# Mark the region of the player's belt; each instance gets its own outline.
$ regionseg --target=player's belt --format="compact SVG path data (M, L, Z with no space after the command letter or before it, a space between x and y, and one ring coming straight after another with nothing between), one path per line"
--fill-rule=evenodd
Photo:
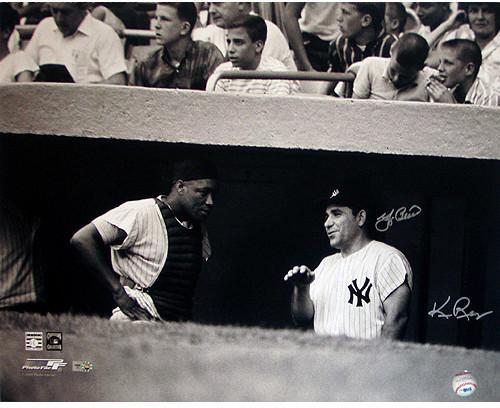
M147 292L147 289L142 288L138 285L131 279L127 277L123 276L120 276L120 283L124 286L126 286L132 289L141 290L139 291Z

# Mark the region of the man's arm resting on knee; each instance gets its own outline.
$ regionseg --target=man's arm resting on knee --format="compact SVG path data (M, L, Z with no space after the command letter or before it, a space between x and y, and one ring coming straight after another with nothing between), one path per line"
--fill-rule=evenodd
M114 242L105 243L95 226L92 224L88 224L75 233L70 242L71 246L79 256L85 267L95 273L104 283L111 292L119 308L128 316L133 319L147 319L151 316L132 299L128 296L123 287L118 276L109 264L107 255L109 250L108 245L120 244L126 239L126 232L118 228Z
M293 321L299 326L309 326L314 318L314 305L310 297L309 293L309 289L310 285L308 284L306 285L294 285L291 302L291 310Z
M404 337L405 332L409 316L408 315L410 301L411 295L411 291L406 280L405 282L391 293L383 302L385 317L384 324L382 330L382 337L391 339L400 340Z

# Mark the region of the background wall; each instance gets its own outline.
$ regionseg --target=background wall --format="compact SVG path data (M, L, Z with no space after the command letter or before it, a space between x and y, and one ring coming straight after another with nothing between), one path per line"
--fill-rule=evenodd
M376 237L402 250L413 267L415 284L408 340L500 349L499 322L500 299L496 295L499 285L499 161L475 158L500 157L491 133L481 131L500 124L489 108L467 110L468 127L455 127L464 118L463 107L448 107L435 111L448 115L430 122L421 119L432 113L425 104L358 104L311 98L274 98L271 104L266 98L232 97L191 93L189 100L183 92L151 92L148 97L165 103L154 106L116 103L125 90L94 86L92 94L103 92L93 112L68 102L76 98L75 88L56 86L42 97L26 86L30 111L18 111L18 122L2 113L0 120L1 172L4 195L42 216L49 300L53 311L71 310L78 313L108 315L113 302L96 279L79 269L68 248L69 237L81 226L103 212L127 200L153 196L166 191L165 172L167 162L187 152L206 152L220 167L221 186L209 225L214 255L204 269L195 299L195 319L201 322L279 327L291 326L289 311L290 288L281 279L289 268L297 263L315 266L331 252L323 230L323 211L314 202L330 192L339 180L365 180L378 198L375 216L403 206L419 205L423 212L411 220L397 222ZM462 295L471 298L470 310L495 312L478 321L430 318L427 312L452 297L445 313L451 313L452 304ZM11 87L0 87L0 102L4 93L17 103L26 95ZM422 155L432 147L433 140L443 148L434 157ZM372 145L373 138L384 138L394 144ZM313 104L320 120L305 116ZM311 147L316 140L324 145L321 150ZM95 120L107 111L106 123ZM227 111L213 108L224 101ZM247 114L254 111L258 127ZM332 114L332 121L325 122L325 112ZM363 120L348 120L358 113ZM144 120L155 111L155 120ZM454 130L458 145L450 138ZM82 88L84 97L91 87ZM299 146L297 127L302 133ZM415 148L414 154L401 150ZM82 106L91 103L83 97ZM66 103L59 97L66 93ZM291 120L284 121L284 111ZM181 133L179 122L186 126Z

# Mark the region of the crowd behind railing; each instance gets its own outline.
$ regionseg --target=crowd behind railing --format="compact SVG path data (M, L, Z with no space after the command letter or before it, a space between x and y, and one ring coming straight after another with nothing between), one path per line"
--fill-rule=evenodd
M263 3L223 2L200 3L0 3L0 83L25 81L92 83L274 95L293 95L299 93L312 93L344 98L395 100L500 106L500 3L429 3L369 3L283 2Z

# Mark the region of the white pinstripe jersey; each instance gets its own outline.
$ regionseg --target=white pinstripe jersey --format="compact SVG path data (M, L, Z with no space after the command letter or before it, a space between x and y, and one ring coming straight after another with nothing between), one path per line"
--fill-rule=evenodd
M310 287L310 295L314 305L314 328L316 333L324 335L345 336L357 338L371 339L380 337L384 322L383 307L383 301L407 279L410 288L412 288L412 273L409 263L403 254L395 248L378 241L372 241L360 250L344 258L340 253L324 258L315 271L315 279Z
M136 287L147 288L152 285L162 270L168 256L168 233L161 212L154 199L142 199L144 200L130 201L125 203L96 218L92 222L106 244L116 241L116 229L110 228L110 224L121 229L128 235L121 245L111 245L111 252L112 266L115 272L130 279L136 283ZM205 228L202 226L203 239L202 246L204 260L210 256L210 249Z

